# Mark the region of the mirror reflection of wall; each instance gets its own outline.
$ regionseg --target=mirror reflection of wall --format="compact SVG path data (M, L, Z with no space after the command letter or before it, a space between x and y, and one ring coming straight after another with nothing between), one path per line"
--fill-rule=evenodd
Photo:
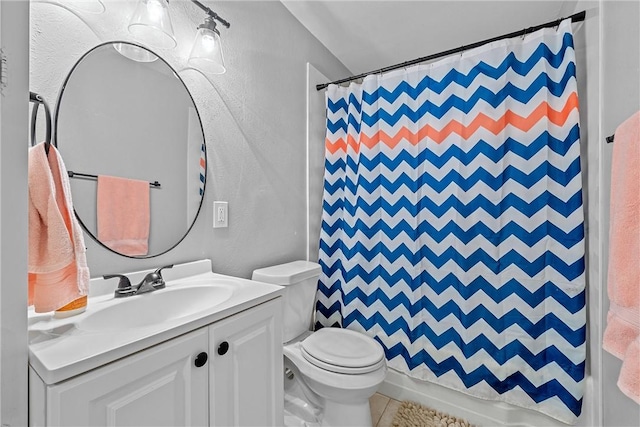
M118 52L112 42L97 46L83 56L71 71L60 94L56 108L55 140L69 171L86 174L112 176L160 183L161 187L150 186L150 208L151 214L148 255L153 256L167 251L180 242L195 220L202 198L201 176L204 172L200 161L206 157L202 149L204 138L196 108L186 87L171 67L161 59L149 62L137 62ZM96 209L97 180L76 178L70 180L76 212L92 236L97 236Z

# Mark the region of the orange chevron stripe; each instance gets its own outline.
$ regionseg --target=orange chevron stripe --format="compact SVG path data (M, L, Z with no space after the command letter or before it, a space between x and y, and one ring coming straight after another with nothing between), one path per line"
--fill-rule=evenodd
M357 153L362 144L370 149L379 143L384 143L390 148L394 148L403 139L415 145L426 137L439 144L454 132L464 139L468 139L480 128L486 129L496 135L503 131L508 125L525 132L529 130L544 118L555 125L562 126L573 110L578 108L579 102L577 93L573 92L567 99L566 103L560 111L554 110L546 101L542 103L526 117L521 116L511 110L507 110L503 116L495 120L480 112L469 125L465 126L456 120L452 120L439 131L429 125L425 125L415 133L403 126L395 135L391 136L381 130L370 137L361 131L358 142L353 135L348 135L346 142L343 137L333 141L326 138L325 143L326 149L332 154L339 150L346 151L349 145Z

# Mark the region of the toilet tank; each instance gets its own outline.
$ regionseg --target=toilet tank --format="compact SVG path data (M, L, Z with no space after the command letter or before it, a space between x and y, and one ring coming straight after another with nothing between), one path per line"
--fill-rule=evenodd
M307 261L295 261L287 263L254 270L252 276L253 280L284 286L285 290L283 298L283 343L290 341L303 333L311 329L318 281L321 269L319 264Z

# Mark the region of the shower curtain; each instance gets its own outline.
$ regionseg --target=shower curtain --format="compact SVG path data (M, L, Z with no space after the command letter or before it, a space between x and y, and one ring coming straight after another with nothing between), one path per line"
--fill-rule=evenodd
M557 27L494 43L433 63L366 77L362 84L328 87L325 175L319 261L322 268L317 297L316 327L339 326L367 333L382 344L390 367L420 379L430 381L486 399L495 399L536 410L571 424L581 413L585 368L585 339L586 335L584 237L575 57L570 20L565 20Z

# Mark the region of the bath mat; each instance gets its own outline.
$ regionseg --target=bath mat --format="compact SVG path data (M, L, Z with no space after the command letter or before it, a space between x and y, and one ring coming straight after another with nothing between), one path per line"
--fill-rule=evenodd
M435 410L413 402L407 401L403 401L399 407L390 426L395 427L472 427L473 425L467 421Z

